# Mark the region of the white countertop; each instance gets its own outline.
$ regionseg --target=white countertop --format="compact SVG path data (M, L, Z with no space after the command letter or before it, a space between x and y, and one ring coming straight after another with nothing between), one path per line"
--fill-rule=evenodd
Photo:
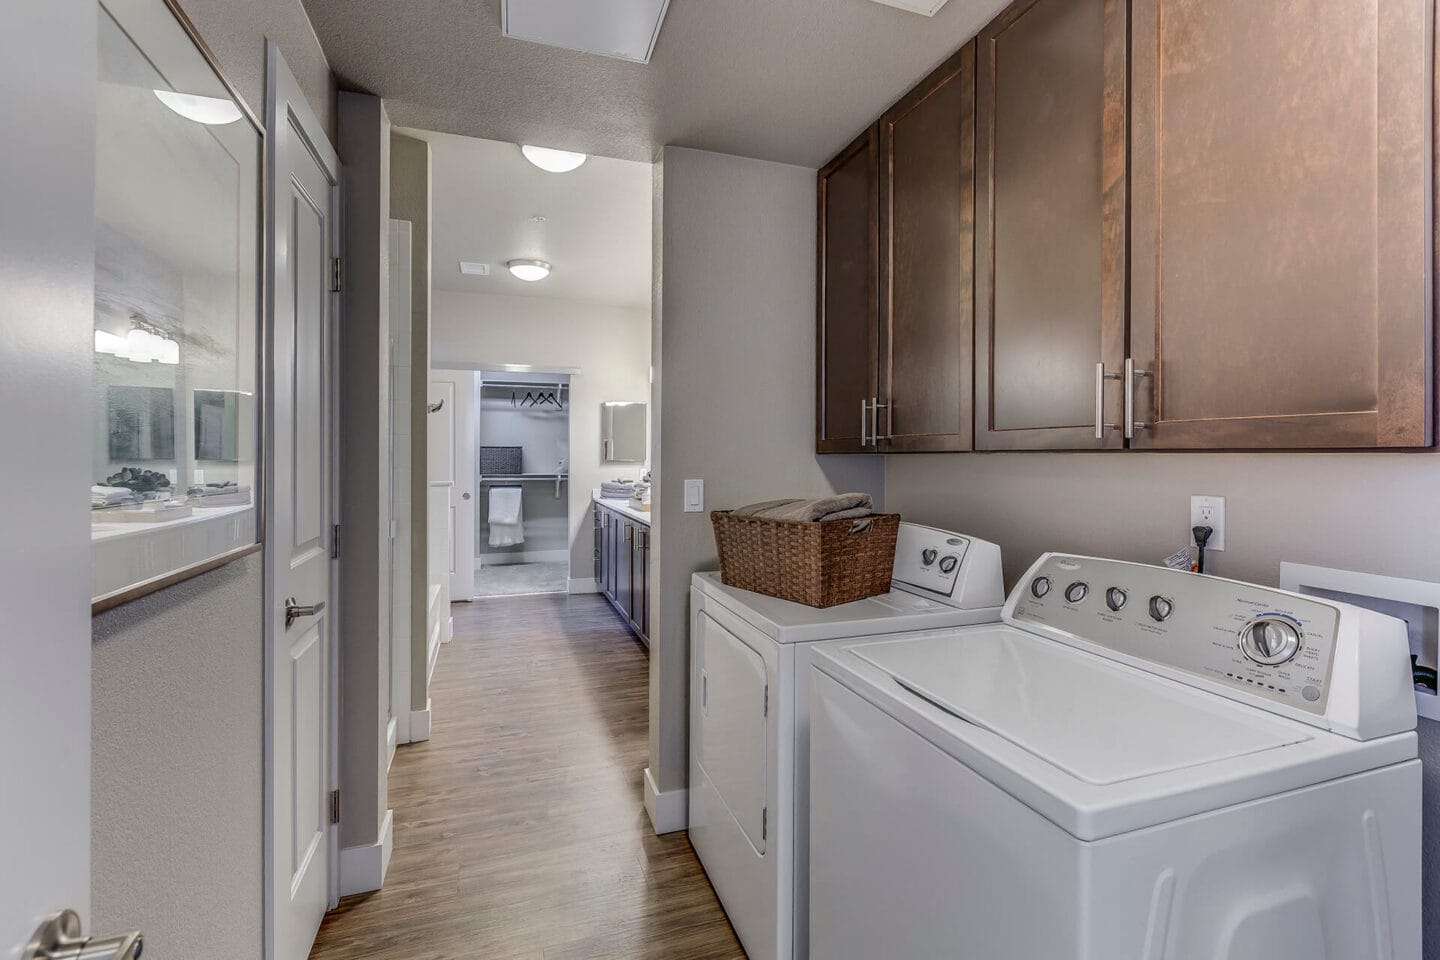
M598 490L592 490L592 498L594 502L626 517L647 527L651 525L651 514L647 511L641 511L631 506L629 499L606 499L599 496Z

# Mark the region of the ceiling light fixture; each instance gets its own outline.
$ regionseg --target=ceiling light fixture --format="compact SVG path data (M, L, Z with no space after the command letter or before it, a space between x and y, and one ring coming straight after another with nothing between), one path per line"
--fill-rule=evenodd
M587 154L529 145L522 145L521 149L524 156L536 167L551 173L563 173L571 171L585 163Z
M239 120L242 114L238 106L230 99L216 98L157 89L153 91L161 102L174 112L192 121L207 125L225 125Z
M548 276L551 271L551 265L547 262L535 259L514 259L507 261L506 265L512 275L518 279L528 282L533 282L541 280Z

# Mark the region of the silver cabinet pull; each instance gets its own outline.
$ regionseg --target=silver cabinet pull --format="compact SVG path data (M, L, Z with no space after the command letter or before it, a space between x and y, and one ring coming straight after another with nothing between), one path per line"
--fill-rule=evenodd
M868 445L867 433L869 410L869 402L866 398L861 398L860 411L860 445L863 447Z
M1137 378L1153 377L1152 371L1136 369L1133 358L1127 358L1125 362L1124 389L1124 412L1125 428L1124 435L1127 440L1134 438L1136 431L1145 429L1150 425L1144 422L1137 421L1135 417L1135 382Z
M1095 431L1094 436L1096 440L1103 440L1107 431L1115 428L1116 424L1106 422L1104 418L1104 385L1107 380L1121 380L1121 374L1106 374L1103 361L1095 363L1094 403L1095 407L1094 415Z
M318 601L309 605L299 605L295 597L290 597L285 602L285 624L288 629L297 618L318 616L325 608L325 601Z
M82 936L79 915L73 910L67 909L48 917L42 922L20 956L20 960L139 960L143 950L143 932L134 931L114 937L99 939Z
M877 447L882 435L879 432L879 410L883 407L888 409L888 404L880 402L876 397L871 404L871 444Z

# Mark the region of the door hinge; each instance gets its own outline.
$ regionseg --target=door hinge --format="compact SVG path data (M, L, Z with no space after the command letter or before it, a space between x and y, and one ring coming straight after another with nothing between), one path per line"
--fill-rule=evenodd
M331 559L338 559L340 555L340 545L341 529L339 524L332 525L332 539L330 555Z
M329 824L340 824L340 791L337 789L330 791L329 798Z
M768 806L763 808L762 809L762 841L768 839Z
M763 716L768 718L769 687L767 683L764 689L763 706Z
M337 256L331 259L331 281L330 288L331 292L341 292L342 288L342 258Z

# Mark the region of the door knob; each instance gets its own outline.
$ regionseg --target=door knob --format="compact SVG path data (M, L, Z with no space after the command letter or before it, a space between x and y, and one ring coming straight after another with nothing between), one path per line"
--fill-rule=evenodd
M462 500L471 500L471 495L468 491L462 494Z
M299 605L295 597L290 597L285 602L285 624L288 629L296 619L303 617L312 617L321 613L325 608L325 601L318 601L310 605Z
M46 918L37 929L21 955L20 960L139 960L143 950L143 935L141 931L134 931L114 937L100 939L85 937L81 934L80 918L74 910L66 909Z

